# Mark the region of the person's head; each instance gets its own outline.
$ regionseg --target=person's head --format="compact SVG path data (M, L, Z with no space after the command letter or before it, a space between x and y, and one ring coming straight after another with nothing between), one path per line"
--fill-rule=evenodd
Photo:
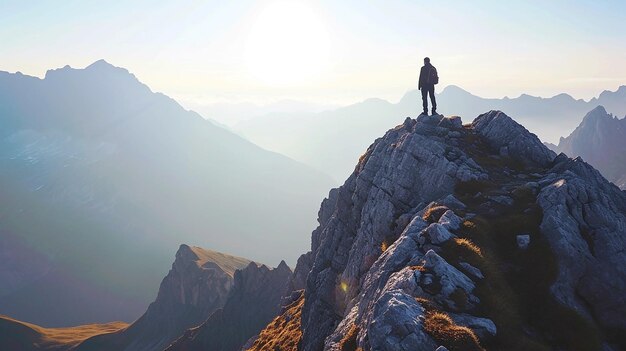
M425 57L424 59L424 63L425 65L430 64L430 59L429 57Z

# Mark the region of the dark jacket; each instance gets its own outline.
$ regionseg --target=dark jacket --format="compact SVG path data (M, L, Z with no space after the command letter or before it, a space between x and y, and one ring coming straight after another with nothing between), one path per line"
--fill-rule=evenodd
M421 69L419 78L418 89L420 89L427 86L434 85L438 83L438 76L436 68L429 63L424 65Z

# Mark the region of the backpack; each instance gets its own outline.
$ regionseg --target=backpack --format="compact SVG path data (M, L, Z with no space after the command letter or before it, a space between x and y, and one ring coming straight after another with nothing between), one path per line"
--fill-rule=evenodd
M438 84L439 77L436 69L434 66L431 66L431 68L429 71L427 80L428 82L433 84L434 85Z

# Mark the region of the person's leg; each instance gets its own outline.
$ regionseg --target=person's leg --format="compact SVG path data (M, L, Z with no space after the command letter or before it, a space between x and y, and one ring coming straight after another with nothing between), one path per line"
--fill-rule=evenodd
M421 91L423 106L423 111L426 115L428 112L428 104L427 95L428 91L426 87L422 87Z
M428 90L430 97L432 108L432 113L434 114L436 111L437 107L435 95L434 90L434 85L432 85Z

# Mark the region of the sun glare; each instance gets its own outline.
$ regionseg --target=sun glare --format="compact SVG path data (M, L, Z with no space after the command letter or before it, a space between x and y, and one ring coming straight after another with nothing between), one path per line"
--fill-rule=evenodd
M270 4L260 12L249 34L246 50L246 59L249 70L258 79L268 85L277 86L284 86L301 84L317 76L327 68L329 63L330 42L328 34L323 23L310 6L304 3L280 1Z

